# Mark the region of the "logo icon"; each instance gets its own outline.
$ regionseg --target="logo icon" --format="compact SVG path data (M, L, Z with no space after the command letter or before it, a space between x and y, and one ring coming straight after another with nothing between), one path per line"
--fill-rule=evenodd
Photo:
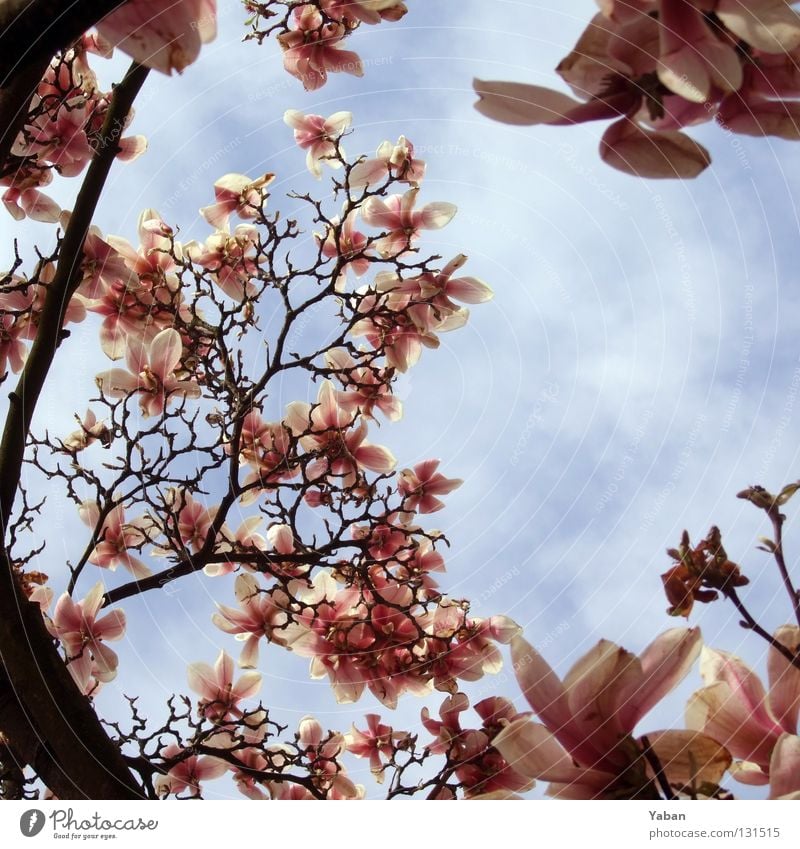
M41 810L35 809L30 809L22 814L20 821L20 829L23 835L29 837L33 837L39 834L42 830L45 824L46 819L45 815Z

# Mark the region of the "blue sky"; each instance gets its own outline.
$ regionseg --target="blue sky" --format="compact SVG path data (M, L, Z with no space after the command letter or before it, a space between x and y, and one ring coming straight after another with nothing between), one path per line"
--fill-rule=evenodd
M639 181L605 167L596 153L601 126L518 128L491 123L473 110L472 78L509 79L560 87L554 69L597 8L591 0L554 3L465 0L409 1L410 12L401 23L362 28L349 43L365 59L366 77L335 76L322 91L308 93L284 74L276 45L241 44L239 3L223 2L219 37L179 79L151 76L141 97L133 130L149 136L150 150L135 163L115 168L96 220L103 231L134 239L139 209L153 206L188 239L207 233L196 209L211 201L213 180L227 172L278 173L270 204L291 214L294 202L279 199L291 188L316 189L281 115L288 107L326 115L344 108L353 112L355 132L346 145L350 153L371 152L383 139L405 134L429 163L422 198L456 202L460 212L445 230L426 236L424 246L449 258L462 251L469 255L469 272L492 285L496 299L473 309L468 327L444 337L400 383L406 416L372 438L391 447L403 468L429 456L441 457L443 473L466 480L429 525L443 529L452 543L442 586L455 596L471 598L477 615L508 613L561 673L603 636L637 652L674 621L667 616L659 577L684 527L699 541L712 523L720 526L729 553L756 582L745 597L769 631L789 618L777 575L754 545L766 528L755 508L735 498L736 491L756 482L774 490L797 478L800 363L796 329L797 217L795 152L786 142L730 136L711 124L692 131L712 151L713 165L694 182ZM132 628L121 653L120 677L103 695L110 706L121 692L141 691L152 711L185 682L184 665L238 647L208 623L220 588L193 577L169 594L125 602ZM367 698L355 706L337 706L325 681L308 681L307 662L274 648L263 654L263 698L289 726L311 711L332 728L343 730L376 705ZM46 393L36 425L65 433L72 429L71 413L84 411L95 373L107 367L90 339L73 338ZM763 645L737 627L735 611L720 602L692 613L710 643L739 653L764 673ZM59 556L75 557L81 526L56 493L45 571L56 576ZM686 695L701 682L698 674L644 722L643 731L679 722ZM508 673L465 689L474 701L498 691L520 699ZM391 724L418 732L420 701L407 697ZM799 542L790 502L787 534L790 563ZM355 776L370 782L365 765L356 764ZM425 701L435 712L440 696Z

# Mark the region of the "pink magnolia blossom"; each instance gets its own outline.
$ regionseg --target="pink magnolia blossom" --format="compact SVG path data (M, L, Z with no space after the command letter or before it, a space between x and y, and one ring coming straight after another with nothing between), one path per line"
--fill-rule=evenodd
M180 757L179 761L169 769L168 773L156 777L154 784L157 795L163 797L169 794L178 795L188 790L190 796L199 796L201 791L201 782L218 778L225 774L229 768L223 760L209 756L199 756L192 754L183 756L186 751L176 744L170 744L161 750L160 754L163 759L168 762Z
M233 680L235 668L232 658L225 652L221 651L213 668L206 663L198 662L191 664L188 668L188 684L199 696L198 709L201 715L214 722L220 722L230 719L243 717L239 702L256 694L261 687L261 674L256 672L244 672L235 684Z
M398 421L402 415L402 402L393 395L390 381L392 374L390 370L365 366L360 368L346 349L340 348L325 352L325 364L336 372L336 377L344 387L344 391L337 391L336 398L338 405L353 417L357 411L366 418L374 418L373 412L377 409L390 421Z
M346 739L343 734L336 732L325 734L319 722L313 716L305 716L300 722L298 728L298 746L310 763L310 771L316 786L325 792L328 799L352 799L363 798L365 788L356 785L347 777L345 769L338 760L341 755L346 749Z
M181 361L183 347L180 334L172 328L161 331L147 347L135 338L127 338L126 361L129 370L114 369L98 374L96 380L104 395L113 398L124 398L134 393L140 394L140 409L144 417L162 414L169 400L179 396L193 399L200 397L201 389L195 381L178 379L174 374Z
M69 451L81 451L98 440L107 448L113 439L113 435L104 421L98 421L94 412L89 408L82 420L78 419L80 428L67 436L63 443L65 449Z
M180 73L197 59L202 44L212 41L216 35L216 0L129 0L104 18L97 26L100 35L142 64L168 74L175 70Z
M208 223L220 230L227 231L229 218L233 213L243 219L252 219L256 217L265 200L265 190L275 179L275 174L267 173L254 180L242 174L230 173L220 178L214 183L215 203L199 210Z
M398 0L322 0L321 6L329 17L339 20L376 24L384 20L396 21L400 19L406 14L407 10L405 3Z
M782 734L778 739L773 750L769 768L770 782L770 799L794 800L800 800L800 735Z
M466 797L484 797L488 794L499 793L506 795L527 791L535 784L532 779L515 771L491 744L492 738L502 729L520 717L508 700L498 697L489 697L476 704L474 708L483 721L481 729L462 729L460 715L468 709L469 703L467 696L457 691L442 702L439 713L440 720L432 719L427 708L422 709L422 724L435 737L434 742L426 747L431 752L447 755L449 762L457 764L456 776L464 786Z
M98 541L88 558L89 562L103 568L107 568L113 571L120 565L129 570L135 579L139 580L153 573L141 560L130 553L129 548L140 548L147 539L146 531L151 524L144 517L127 522L123 506L119 504L112 508L103 521L101 529L97 527L100 522L100 510L96 501L86 500L80 505L79 514L84 524L93 529Z
M673 629L661 635L638 657L605 640L578 661L562 682L532 646L519 636L512 641L512 655L517 678L525 696L541 723L519 718L502 729L492 742L516 772L551 782L547 794L564 798L654 798L653 777L633 734L641 718L685 676L700 652L701 640L699 629ZM707 781L717 784L731 760L726 750L710 738L697 732L669 731L648 734L648 740L670 782L678 784Z
M388 449L366 442L367 426L365 422L356 423L352 414L339 405L331 381L324 381L320 387L317 402L314 406L304 402L293 402L288 405L285 423L299 440L304 450L316 457L306 467L306 476L311 480L330 475L341 479L341 485L345 487L352 486L360 470L367 469L384 475L395 467L396 460Z
M233 535L226 522L220 530L215 548L215 553L222 553L252 550L264 551L268 548L266 539L260 534L256 532L262 521L262 516L255 516L244 520ZM210 576L216 576L231 573L238 567L234 557L233 560L222 563L216 562L207 564L204 568L204 573ZM242 563L242 569L253 570L253 566L248 563ZM204 542L210 522L203 537Z
M770 54L790 53L800 46L800 16L787 0L750 0L746 3L736 0L716 0L714 11L723 24L736 36L759 51Z
M353 209L342 221L338 215L332 218L324 235L315 233L316 238L321 247L322 256L338 261L342 259L334 284L336 292L344 292L347 271L352 270L356 277L360 277L368 271L372 263L367 236L354 228L357 212Z
M107 682L113 680L117 674L118 660L117 654L105 645L103 641L116 641L123 637L126 625L125 613L120 610L111 611L98 619L98 615L102 607L104 591L102 583L98 581L85 598L76 603L66 592L59 598L51 619L44 619L51 634L60 640L67 656L68 668L81 691L86 694L95 690L98 682Z
M353 188L381 182L391 177L400 182L404 182L417 188L424 178L426 166L425 161L414 157L414 145L402 135L394 145L388 140L383 142L377 149L376 157L357 163L350 172L349 183Z
M250 574L240 574L235 581L235 593L240 610L218 604L219 612L212 616L212 623L225 633L232 634L245 643L238 664L244 668L254 668L257 664L260 638L265 637L270 641L280 645L285 644L280 632L286 624L289 599L283 590L277 589L268 593L261 588L255 576Z
M220 289L236 301L241 301L246 297L252 297L257 290L252 278L258 274L257 253L258 229L252 225L242 224L237 226L233 234L220 230L208 237L203 245L196 242L190 242L184 245L184 252L193 261L212 274Z
M28 174L14 175L13 184L2 194L2 201L6 209L15 220L23 220L26 216L36 221L47 223L54 223L58 221L61 213L61 207L48 196L39 191L39 187L49 184L53 178L50 169L31 169ZM3 178L4 184L8 185L9 178Z
M86 269L80 292L92 300L87 309L104 317L100 335L102 349L110 359L119 359L125 355L129 338L137 339L141 344L150 344L159 332L172 327L176 311L188 322L192 318L183 302L176 270L176 257L182 256L182 248L174 239L172 230L154 209L146 209L139 216L138 229L140 244L137 250L127 240L110 235L105 238L106 245L93 243L94 256ZM120 258L126 268L120 270Z
M353 337L364 336L375 349L384 349L388 366L404 373L419 360L423 347L438 348L440 343L437 333L450 331L463 326L468 318L468 311L462 308L442 309L429 303L414 300L413 292L420 291L418 283L411 281L404 281L394 272L383 272L376 276L372 289L359 291L360 299L357 310L365 316L352 325L350 332Z
M299 79L306 90L315 90L326 84L328 72L346 72L359 77L363 75L363 67L359 56L355 53L342 48L341 43L347 32L346 26L339 22L325 22L318 9L310 4L300 4L292 10L292 29L278 36L278 41L284 53L284 66L287 72Z
M29 352L24 340L29 338L30 313L33 307L33 286L25 290L19 290L0 293L0 376L5 375L10 367L12 373L19 373L23 368Z
M446 505L436 496L448 494L457 488L464 482L460 479L447 479L437 471L440 460L428 460L416 465L413 470L405 469L399 474L398 491L404 496L403 509L420 513L432 513L441 509Z
M770 776L770 764L776 745L783 734L797 735L800 709L800 671L772 646L768 656L769 692L765 690L759 678L738 658L725 652L704 648L700 668L706 686L692 696L687 707L687 725L707 734L726 746L734 757L742 760L733 770L734 777L746 783L766 783ZM774 636L783 645L794 651L800 646L800 628L786 625L778 629Z
M393 257L400 256L411 248L411 243L418 237L421 229L437 230L447 225L453 218L457 210L454 204L446 202L436 202L427 204L420 210L414 210L419 190L411 187L404 195L392 195L384 199L376 195L371 196L361 205L361 215L364 222L387 233L376 242L376 248L383 257Z
M344 111L337 112L326 119L320 115L306 115L298 110L290 109L285 112L284 121L294 132L295 141L300 148L307 151L306 164L312 175L320 180L322 174L321 165L326 164L335 169L341 167L341 161L336 158L337 150L337 142L352 123L352 113ZM344 150L339 146L339 153L344 157Z
M386 758L390 763L399 744L406 740L410 737L408 732L394 731L392 727L381 723L379 714L370 713L365 715L367 723L367 729L362 732L353 725L350 732L345 737L347 750L352 754L361 758L369 758L371 772L378 783L383 783L384 775L384 765L381 758Z
M214 506L210 507L199 500L195 500L189 491L170 488L166 494L165 505L177 518L177 530L182 544L192 551L197 552L205 545L212 524L216 516L218 507Z

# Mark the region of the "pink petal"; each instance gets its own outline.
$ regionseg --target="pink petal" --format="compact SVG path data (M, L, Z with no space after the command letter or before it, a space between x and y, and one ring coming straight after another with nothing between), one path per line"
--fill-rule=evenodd
M388 449L384 447L365 442L353 452L354 458L359 465L372 471L384 474L393 470L396 464L396 459Z
M586 770L576 766L569 755L545 727L526 718L520 718L507 725L493 738L492 743L515 772L526 778L565 783L589 783L600 788L605 787L611 779L611 775L595 770Z
M124 634L126 626L126 616L123 610L114 610L101 618L96 622L93 631L94 635L99 639L114 641L120 639Z
M170 328L160 332L153 340L150 346L150 365L154 373L164 382L174 371L180 360L182 352L182 342L180 334L174 329Z
M785 0L759 0L755 3L744 3L739 0L718 0L714 11L726 27L737 36L752 46L767 53L777 53L790 52L800 45L800 18Z
M774 717L786 732L795 733L798 728L798 715L800 711L800 669L793 665L779 652L771 647L768 654L768 673L770 685L769 702ZM776 630L774 637L782 644L795 653L800 646L800 627L785 625Z
M217 698L216 674L209 664L202 662L196 662L189 665L187 671L187 676L189 687L204 699L212 700Z
M770 799L778 799L800 791L800 737L794 734L784 734L779 739L773 751L769 769L770 781Z
M140 135L125 137L118 142L118 151L117 158L122 161L129 162L134 160L144 153L147 149L148 144L145 136Z
M493 120L512 125L526 125L545 124L560 120L582 104L566 95L543 87L519 83L496 81L485 81L476 79L472 82L479 99L475 106L478 112Z
M699 656L702 646L702 638L699 628L685 629L676 628L664 632L651 643L640 656L642 676L633 688L619 693L618 700L622 725L631 732L640 720L667 694L685 677Z
M653 179L666 178L689 178L697 176L710 164L710 156L704 148L688 136L676 131L648 131L626 118L613 124L605 131L600 144L601 158L609 165L631 175Z
M232 688L232 695L236 700L249 698L257 693L261 686L262 678L261 674L257 672L244 672Z
M454 204L445 202L436 202L425 205L422 210L422 218L423 226L428 229L439 229L445 226L450 222L457 212L457 208Z

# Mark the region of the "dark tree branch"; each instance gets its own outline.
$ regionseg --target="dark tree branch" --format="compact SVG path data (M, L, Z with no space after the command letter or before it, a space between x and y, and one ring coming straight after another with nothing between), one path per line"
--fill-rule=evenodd
M57 270L46 296L37 335L15 392L11 393L9 410L0 450L0 529L4 543L0 565L0 658L22 717L34 735L40 735L61 770L51 788L60 798L138 798L142 794L118 749L104 731L88 699L79 693L44 624L39 607L26 599L16 579L13 563L4 544L18 484L28 430L37 402L62 337L63 314L79 282L83 242L117 150L117 137L148 70L134 64L114 93L103 128L99 148L87 172L63 240ZM21 731L18 723L0 726L1 730L15 746Z

